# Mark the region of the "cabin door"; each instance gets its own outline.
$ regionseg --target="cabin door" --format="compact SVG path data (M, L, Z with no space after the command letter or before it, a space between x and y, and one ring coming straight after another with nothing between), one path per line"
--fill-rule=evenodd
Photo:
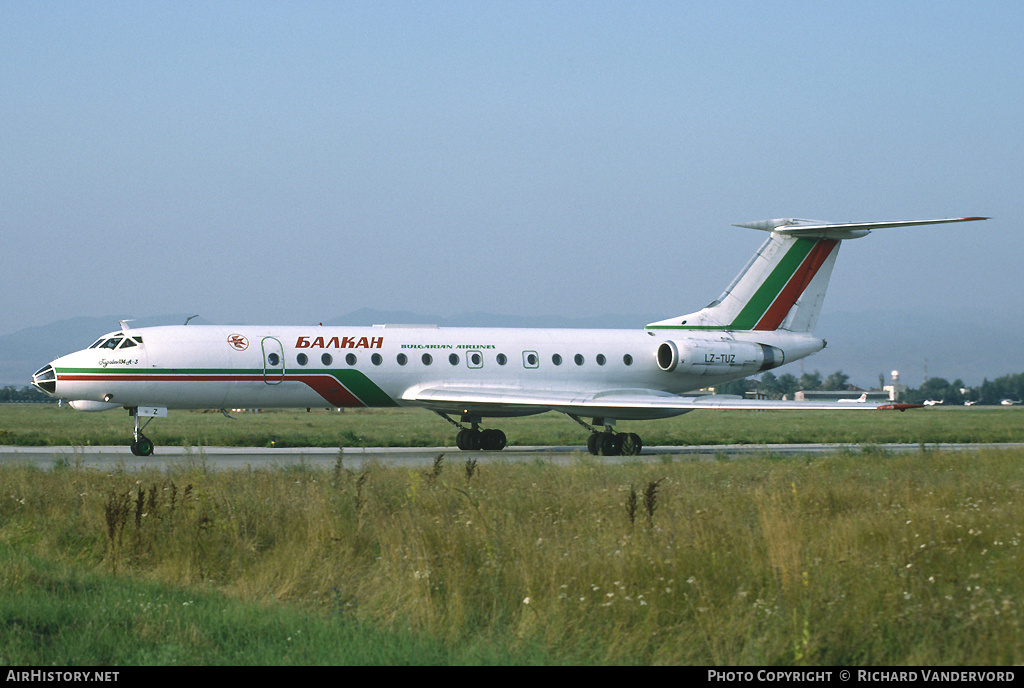
M262 346L264 366L263 378L265 383L269 385L275 385L279 384L283 381L285 372L284 357L283 346L279 340L273 337L264 337L262 340Z

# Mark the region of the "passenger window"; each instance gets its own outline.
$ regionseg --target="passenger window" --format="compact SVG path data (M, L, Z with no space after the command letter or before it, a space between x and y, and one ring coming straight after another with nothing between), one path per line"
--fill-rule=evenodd
M556 366L557 366L561 365L562 361L562 357L558 354L553 354L552 357L552 363Z
M606 357L602 354L598 354L596 358L596 361L599 366L604 366L606 363Z
M632 365L633 361L633 357L629 354L625 354L623 357L623 363L627 366L628 366Z
M296 360L298 364L303 366L307 365L308 361L308 357L305 353L300 353L296 356Z
M496 358L497 363L502 366L506 365L507 361L507 357L503 354L499 353Z
M357 358L355 354L350 353L346 355L346 363L350 366L355 366L357 362Z
M377 366L381 365L383 359L380 354L374 353L371 357L371 361L373 365Z
M280 364L280 356L276 353L269 353L267 357L267 361L269 365L275 367Z
M582 366L584 363L584 357L580 354L576 354L574 357L574 361L577 366Z
M396 359L399 365L403 366L407 364L408 359L406 355L404 354L398 354Z
M452 366L454 366L458 365L459 361L460 360L458 355L454 353L452 353L449 357L449 361Z
M432 357L429 353L424 353L421 358L423 364L427 366L428 366L432 364Z
M324 353L321 357L322 364L325 366L329 366L333 363L333 359L332 355L328 353Z

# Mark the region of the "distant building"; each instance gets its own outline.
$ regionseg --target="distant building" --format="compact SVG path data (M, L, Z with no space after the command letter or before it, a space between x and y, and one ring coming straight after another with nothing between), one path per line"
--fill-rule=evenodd
M840 391L800 390L795 393L794 398L798 401L835 401L844 400L856 401L866 394L865 403L879 402L883 402L892 400L887 391L882 391L878 390L865 392L864 390L846 390Z
M904 392L907 390L907 387L899 382L899 373L896 369L891 372L891 380L889 384L882 387L888 394L889 400L894 401Z

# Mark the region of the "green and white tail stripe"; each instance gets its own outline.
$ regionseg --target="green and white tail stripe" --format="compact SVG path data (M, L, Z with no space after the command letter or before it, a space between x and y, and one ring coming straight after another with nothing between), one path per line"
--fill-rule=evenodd
M773 234L764 244L749 264L715 302L698 312L648 325L647 329L679 329L769 330L784 329L808 333L814 328L840 242L833 239L798 238Z

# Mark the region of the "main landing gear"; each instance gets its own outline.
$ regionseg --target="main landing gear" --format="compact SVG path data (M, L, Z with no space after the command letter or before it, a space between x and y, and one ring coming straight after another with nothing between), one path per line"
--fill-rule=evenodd
M591 431L587 444L588 451L594 456L635 456L640 454L643 446L640 436L634 433L618 433L613 430L614 420L606 418L594 418L594 425L588 424L574 414L566 414L574 421ZM480 429L479 424L482 419L478 414L464 413L461 418L461 423L454 420L446 413L437 411L438 415L459 429L456 439L456 445L460 450L471 451L500 451L506 447L507 440L503 431L496 429ZM598 427L603 424L603 430ZM463 423L470 423L468 427Z
M499 451L505 448L507 441L505 434L499 429L487 429L483 430L473 427L468 429L461 429L456 437L456 445L461 450L472 450Z
M632 433L616 433L609 430L601 432L595 431L588 437L587 444L588 451L593 455L602 456L634 456L640 454L642 447L642 441L638 434Z
M503 431L496 429L479 429L480 417L472 414L464 414L461 421L470 423L470 427L466 427L462 424L451 419L446 413L438 412L441 417L459 429L456 439L456 445L460 450L473 451L499 451L505 448L507 444L507 438Z
M594 418L594 425L588 424L574 414L566 414L577 423L591 431L587 444L588 451L594 456L635 456L640 454L643 446L640 436L634 433L618 433L613 430L614 420L610 419ZM595 425L604 425L604 430L598 429Z

